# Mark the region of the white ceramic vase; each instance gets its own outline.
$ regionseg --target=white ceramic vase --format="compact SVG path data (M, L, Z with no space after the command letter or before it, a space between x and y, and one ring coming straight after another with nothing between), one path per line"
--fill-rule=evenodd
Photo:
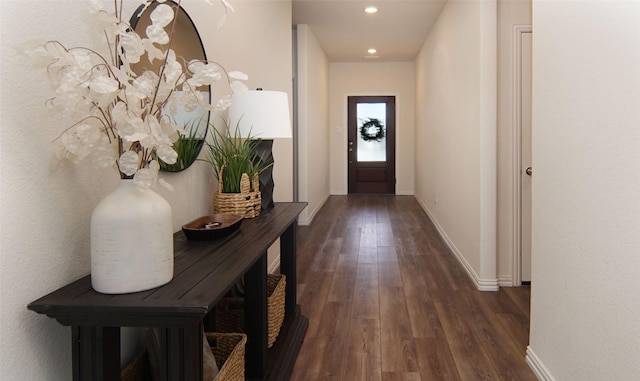
M167 283L173 278L173 235L171 207L165 199L151 189L143 190L138 189L132 180L121 180L117 189L105 197L94 209L91 219L91 286L98 292L108 294L130 293L151 289Z

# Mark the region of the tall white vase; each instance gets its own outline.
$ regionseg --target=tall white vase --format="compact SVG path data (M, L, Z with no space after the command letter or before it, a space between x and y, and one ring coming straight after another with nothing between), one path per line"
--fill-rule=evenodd
M132 180L121 180L117 189L105 197L94 209L91 219L91 286L98 292L108 294L117 294L144 291L167 283L173 278L173 235L171 207L165 199L151 189L139 190Z

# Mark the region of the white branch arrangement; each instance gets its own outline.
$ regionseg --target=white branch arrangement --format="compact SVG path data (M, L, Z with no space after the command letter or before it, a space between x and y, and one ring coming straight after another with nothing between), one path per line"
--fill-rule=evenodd
M242 81L248 78L244 73L226 70L216 62L197 60L186 62L171 49L171 43L181 0L175 0L179 7L173 7L161 1L151 14L152 24L145 29L146 37L140 37L122 17L123 0L113 0L114 8L112 13L103 8L104 0L88 0L91 15L104 34L108 55L86 47L68 47L56 40L30 44L22 51L38 66L46 70L55 95L44 104L57 120L64 120L66 127L57 139L60 144L57 156L68 158L75 162L91 159L101 167L115 167L122 179L132 179L143 190L157 183L168 188L173 188L157 176L159 169L158 158L169 164L176 163L177 156L172 143L184 132L182 126L176 125L173 117L179 104L188 111L200 106L210 111L219 112L229 107L232 93L211 104L202 98L199 87L211 85L222 79L229 81L231 92L243 92L248 90ZM160 60L158 72L147 70L136 74L131 66L144 58L149 61ZM219 0L226 10L233 10L226 0ZM133 0L142 5L147 1ZM212 0L201 0L211 4Z

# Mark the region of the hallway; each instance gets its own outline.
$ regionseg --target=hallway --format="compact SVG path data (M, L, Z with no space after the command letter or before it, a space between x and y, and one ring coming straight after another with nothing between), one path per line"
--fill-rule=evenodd
M463 269L440 238L432 224L413 196L331 196L310 225L298 227L298 301L311 322L292 375L291 381L335 380L339 381L452 380L537 380L524 360L528 340L529 318L529 287L502 288L497 292L478 292Z

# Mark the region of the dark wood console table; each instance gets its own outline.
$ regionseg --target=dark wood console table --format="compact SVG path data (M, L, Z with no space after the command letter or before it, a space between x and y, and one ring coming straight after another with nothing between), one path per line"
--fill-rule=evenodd
M60 324L72 327L73 380L111 381L120 379L120 327L161 327L161 355L167 367L161 370L163 380L172 381L202 380L202 326L207 327L212 320L209 315L214 309L215 305L240 278L245 276L245 327L248 339L246 346L245 377L249 380L288 380L308 325L308 319L302 315L296 297L296 230L297 218L307 203L276 203L274 208L264 211L255 219L245 219L237 232L228 237L213 241L188 241L182 232L176 233L174 247L175 257L174 278L170 283L152 290L130 294L106 295L95 292L91 287L89 275L28 304L29 309L56 319ZM286 275L285 321L274 346L267 350L267 250L279 237L281 241L281 273Z

